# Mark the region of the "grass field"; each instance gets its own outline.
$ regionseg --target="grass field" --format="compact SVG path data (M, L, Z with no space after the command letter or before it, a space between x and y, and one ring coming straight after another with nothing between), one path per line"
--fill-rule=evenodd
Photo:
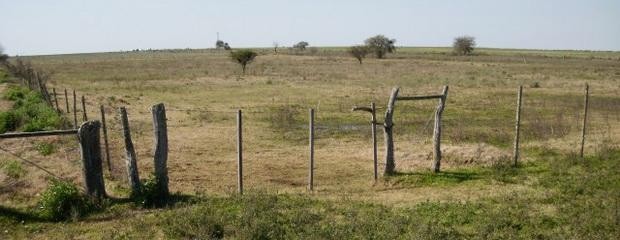
M260 54L244 76L240 76L241 68L230 60L227 52L211 50L175 50L24 57L40 69L53 73L49 87L72 89L87 97L88 118L99 118L98 105L105 105L111 138L113 171L106 176L108 194L120 198L127 196L123 146L117 108L127 106L142 179L152 171L152 131L150 105L161 102L166 104L170 138L169 169L171 191L192 196L168 210L144 210L127 203L112 203L110 209L81 221L61 224L29 221L19 230L9 230L13 237L36 235L40 237L102 233L118 237L188 237L173 229L156 230L160 226L174 227L179 216L210 215L217 219L186 219L190 225L195 221L212 221L236 238L261 235L247 226L263 226L244 215L248 209L275 214L275 218L262 220L300 223L269 236L313 238L347 235L346 228L369 230L374 224L386 234L376 238L431 236L453 236L464 238L582 238L598 231L600 238L618 236L618 200L619 192L617 147L620 142L620 53L612 52L479 49L475 56L452 56L449 48L401 48L387 59L367 58L361 66L341 48L319 48L311 53L295 54L285 51L275 55L268 49L258 49ZM443 85L450 86L444 121L442 174L430 173L432 124L427 126L437 101L397 102L395 116L396 168L399 173L373 184L369 116L350 112L351 107L377 102L380 121L392 87L401 86L401 96L439 93ZM68 136L34 140L2 140L4 147L76 183L81 181L79 157L75 140ZM7 212L34 208L38 194L46 188L48 175L24 163L18 184L4 188L0 194L0 204L9 208ZM230 196L236 190L235 109L244 110L245 178L246 190L257 198ZM317 111L315 192L308 193L306 189L308 107ZM509 168L514 128L516 92L519 85L524 85L524 102L522 116L522 168ZM579 147L585 82L589 84L591 93L585 162L575 157ZM5 217L2 228L12 228L19 217ZM38 150L43 143L55 147L46 157ZM1 153L0 162L15 162L14 156ZM318 215L313 219L298 219L301 211ZM383 159L382 133L379 128L379 160ZM376 215L383 216L384 223L368 222ZM371 237L365 232L350 232L351 236ZM581 218L587 222L582 230L575 221ZM579 181L580 176L589 176L597 181ZM333 228L314 229L313 224ZM64 110L64 98L60 98L60 106Z

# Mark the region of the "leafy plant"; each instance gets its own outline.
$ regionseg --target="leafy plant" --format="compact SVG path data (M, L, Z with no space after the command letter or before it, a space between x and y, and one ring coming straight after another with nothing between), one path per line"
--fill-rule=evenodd
M391 53L395 51L396 49L395 44L396 40L394 39L390 39L386 37L383 35L376 35L365 40L365 43L368 48L375 53L376 57L380 59L384 57L387 53Z
M17 161L13 160L4 163L0 166L3 170L4 173L9 177L13 179L18 179L22 177L26 174L26 170L24 169L22 163Z
M40 142L35 144L35 147L40 154L44 156L47 156L55 152L56 148L54 144L52 143L42 142Z
M366 46L351 46L348 51L350 55L357 59L359 62L359 64L362 64L362 61L366 56L369 52L369 48Z
M42 194L38 204L39 215L43 218L58 221L66 220L72 218L77 218L86 215L94 209L94 205L83 195L73 183L60 180L52 180L49 186Z

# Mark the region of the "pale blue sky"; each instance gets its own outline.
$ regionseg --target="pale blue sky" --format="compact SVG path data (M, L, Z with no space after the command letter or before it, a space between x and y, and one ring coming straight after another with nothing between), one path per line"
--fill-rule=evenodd
M184 0L170 1L154 0L53 0L0 0L0 43L8 54L24 55L112 51L136 49L189 48L209 48L214 46L217 33L233 47L270 47L275 40L286 47L303 40L314 46L345 46L362 43L365 38L379 33L397 39L398 46L449 46L455 36L467 34L477 37L478 46L502 48L620 50L620 0L460 0L417 1L413 0L377 0L373 1L357 0L324 1L280 0L245 1L223 0L212 1Z

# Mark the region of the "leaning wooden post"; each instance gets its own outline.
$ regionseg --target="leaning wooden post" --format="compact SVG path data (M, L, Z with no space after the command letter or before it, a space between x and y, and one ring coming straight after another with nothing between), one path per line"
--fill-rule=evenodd
M73 107L74 123L74 127L77 127L77 99L75 90L73 90Z
M448 92L448 86L444 86L442 93L442 98L441 96L440 101L435 113L434 134L433 133L434 147L434 155L432 167L433 171L436 173L440 171L441 153L440 143L441 139L441 120L442 114L444 110Z
M237 178L238 182L238 192L239 194L243 194L243 157L242 152L243 154L242 137L242 114L241 110L237 110L237 152L238 174Z
M69 107L69 103L68 96L66 88L64 90L65 99L66 107L66 112L69 113L71 112Z
M83 121L88 121L86 109L85 97L82 94L81 100L83 115Z
M514 149L513 156L514 166L516 167L518 162L519 156L519 150L520 130L521 109L522 103L522 96L523 86L519 86L519 88L517 98L516 120L515 131Z
M154 146L154 173L158 184L160 196L169 196L167 163L168 155L168 137L167 130L166 115L165 108L163 103L158 103L160 104L153 105L151 109L153 116L153 124L155 141Z
M313 190L314 174L314 109L311 108L309 111L309 175L308 188L311 192Z
M392 90L385 114L384 127L385 146L386 150L385 157L385 169L384 174L389 175L394 173L395 167L394 153L393 132L393 117L394 107L399 90L399 87L394 87Z
M126 159L125 160L127 171L128 180L131 190L131 196L133 197L138 196L141 192L141 187L138 170L137 164L137 160L136 155L131 137L130 129L128 121L127 112L125 107L119 107L120 112L121 122L122 127L125 146Z
M53 90L53 93L55 105L57 112L59 112L60 114L61 111L58 104L58 100L57 97L58 99L57 95L58 96L56 92L55 88L51 89Z
M372 113L371 120L372 141L373 143L373 156L374 176L374 181L376 182L378 178L378 167L377 150L376 129L376 123L377 125L376 118L376 110L375 103L371 101L371 115Z
M102 105L100 105L101 118L103 133L104 144L105 150L106 162L108 167L108 171L111 172L112 170L112 166L110 160L109 146L108 139L106 122L105 115L104 106Z
M587 118L588 109L589 93L589 86L586 82L585 88L584 107L584 112L582 129L581 136L581 140L580 157L583 158L584 154L585 136L586 132Z
M99 141L100 137L99 133L100 127L100 123L97 121L88 121L81 125L78 130L78 137L80 145L81 158L83 163L83 167L82 169L84 180L86 193L92 197L99 200L106 196L105 188L102 170L101 150Z

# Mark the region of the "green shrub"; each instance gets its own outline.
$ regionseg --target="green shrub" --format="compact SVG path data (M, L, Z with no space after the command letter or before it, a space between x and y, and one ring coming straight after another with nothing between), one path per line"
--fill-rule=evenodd
M17 127L19 124L19 119L17 115L12 111L7 111L9 112L0 112L0 133L5 133L9 131L15 131Z
M89 201L85 195L83 195L73 183L59 180L52 180L51 184L48 187L42 194L38 204L38 210L41 217L46 219L58 221L84 216L94 209L94 205Z
M163 195L159 190L160 188L160 183L155 176L152 176L147 179L142 181L142 185L141 192L139 196L133 196L134 200L144 207L150 208L153 207L160 207L165 206L168 202L168 196Z
M54 144L45 142L40 142L35 144L35 147L40 154L44 156L47 156L55 152L56 148Z
M0 132L12 131L19 130L27 132L58 129L62 124L62 117L44 101L42 96L38 93L21 87L11 87L5 92L4 98L15 102L13 108L7 112L0 114Z
M14 179L18 179L22 177L26 174L26 170L24 169L22 163L17 161L13 160L4 163L0 166L3 170L4 173L9 177Z
M165 223L163 230L167 237L173 239L222 239L224 236L224 224L222 220L215 217L216 213L211 208L203 206L192 208L186 208L177 213L165 215Z

